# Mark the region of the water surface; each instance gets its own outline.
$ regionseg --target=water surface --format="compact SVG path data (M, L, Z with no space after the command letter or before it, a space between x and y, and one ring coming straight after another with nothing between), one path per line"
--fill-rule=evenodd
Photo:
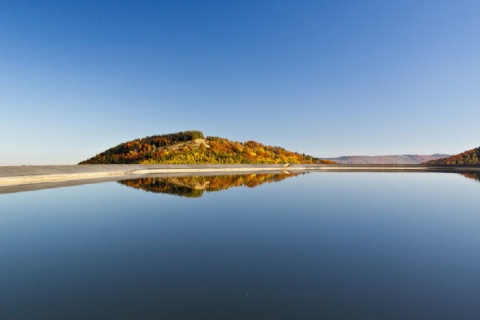
M480 319L480 231L480 183L471 176L441 173L342 173L336 172L291 176L228 177L224 180L208 177L174 180L173 187L159 177L143 181L113 182L39 191L0 195L0 319L380 319ZM202 189L201 196L177 196L173 189L189 194L189 188Z

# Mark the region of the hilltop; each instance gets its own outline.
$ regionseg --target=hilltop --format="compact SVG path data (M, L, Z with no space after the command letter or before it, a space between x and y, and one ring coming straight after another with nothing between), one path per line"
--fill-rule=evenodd
M480 147L478 147L478 148L466 151L462 153L456 155L441 159L425 162L425 164L436 164L459 165L471 165L480 164Z
M243 142L231 141L225 138L213 137L205 137L201 131L187 131L175 133L151 136L122 143L78 164L277 164L281 163L302 164L333 164L333 161L320 159L315 157L286 150L276 146L269 146L253 141Z
M449 157L450 155L445 154L419 155L407 154L405 155L391 155L369 156L345 156L334 158L330 158L328 159L340 164L400 164L419 164L428 161Z

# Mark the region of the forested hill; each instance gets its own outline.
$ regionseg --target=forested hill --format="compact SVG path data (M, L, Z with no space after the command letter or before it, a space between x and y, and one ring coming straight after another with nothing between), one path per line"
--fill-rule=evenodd
M324 160L295 152L288 151L280 147L267 146L254 141L242 142L231 141L225 138L213 137L205 137L201 131L187 131L170 134L151 136L122 143L78 164L270 164L280 163L305 164L331 164L335 162L328 160Z
M480 147L478 147L478 148L466 151L462 153L449 157L441 159L425 162L425 164L437 164L460 165L467 165L480 164Z

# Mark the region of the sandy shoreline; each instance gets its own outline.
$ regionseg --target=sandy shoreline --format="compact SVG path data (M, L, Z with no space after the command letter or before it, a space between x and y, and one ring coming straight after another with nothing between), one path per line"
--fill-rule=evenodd
M195 173L244 173L264 171L294 170L308 170L313 168L299 165L212 165L145 165L87 165L43 166L16 166L0 167L0 186L6 186L39 183L105 178L117 177L124 178L155 174L176 174L181 175Z
M480 173L480 166L448 166L402 165L305 165L259 164L251 165L247 164L231 165L150 165L127 164L123 165L69 165L47 166L6 166L0 167L0 193L6 193L31 190L37 189L34 185L40 184L44 187L37 186L41 189L48 187L56 187L110 181L114 181L153 175L177 176L194 175L242 174L266 172L291 172L336 171L355 171L376 172L380 171L399 172L439 172Z

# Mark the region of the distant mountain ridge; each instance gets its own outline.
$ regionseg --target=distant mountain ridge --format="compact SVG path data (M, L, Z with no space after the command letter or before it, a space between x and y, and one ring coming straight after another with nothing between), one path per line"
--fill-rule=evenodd
M327 158L339 164L418 164L433 160L449 157L451 155L444 154L422 155L418 155L409 154L405 155L391 155L369 156L345 156L334 158Z
M269 146L253 141L243 142L231 141L225 138L213 137L205 137L201 131L187 131L175 133L151 136L122 143L78 164L280 164L284 163L299 164L330 164L334 161L320 159L315 157L290 151L277 146Z
M480 164L480 147L474 149L466 151L462 153L441 159L427 161L426 164L436 164L459 165L475 165Z

